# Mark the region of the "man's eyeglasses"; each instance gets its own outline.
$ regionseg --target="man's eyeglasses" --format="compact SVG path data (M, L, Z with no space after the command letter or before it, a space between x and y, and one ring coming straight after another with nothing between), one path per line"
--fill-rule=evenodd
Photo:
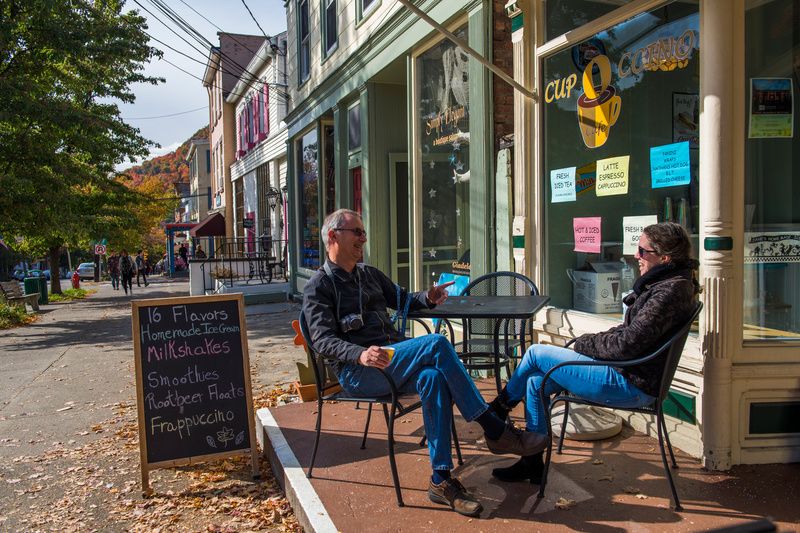
M366 237L367 233L365 230L358 228L334 228L334 231L348 231L352 233L357 237L359 238L364 237Z
M638 252L640 257L644 257L646 254L647 253L656 253L656 250L649 250L644 248L640 246L638 246Z

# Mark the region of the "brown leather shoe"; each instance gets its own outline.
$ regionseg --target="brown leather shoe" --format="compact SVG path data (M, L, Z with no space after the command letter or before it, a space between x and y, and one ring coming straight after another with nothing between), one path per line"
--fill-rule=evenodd
M547 446L548 440L548 436L534 432L523 431L510 424L507 424L502 434L497 440L493 440L488 437L485 438L487 446L492 453L497 454L511 454L521 456L535 455L543 451Z
M429 498L432 502L446 505L458 513L465 516L474 517L479 516L483 509L482 505L472 496L456 478L450 478L437 485L430 481L428 492Z

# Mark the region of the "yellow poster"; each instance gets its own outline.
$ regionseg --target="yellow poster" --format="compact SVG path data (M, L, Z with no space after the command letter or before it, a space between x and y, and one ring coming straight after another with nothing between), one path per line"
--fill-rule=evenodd
M595 190L597 196L623 195L628 193L628 181L629 155L600 160L597 161L596 182Z

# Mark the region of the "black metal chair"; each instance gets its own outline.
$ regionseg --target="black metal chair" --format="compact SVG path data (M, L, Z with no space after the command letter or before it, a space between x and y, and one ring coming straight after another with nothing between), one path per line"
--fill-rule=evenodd
M557 453L561 453L566 429L570 403L609 408L652 415L656 416L660 449L663 464L670 487L676 511L682 510L670 468L666 458L664 440L666 440L673 468L678 468L669 438L663 412L663 404L667 396L691 327L701 311L703 306L701 302L697 302L690 318L670 335L669 339L651 353L633 360L613 361L604 360L582 361L569 361L556 365L544 375L539 392L543 406L548 406L544 392L546 383L554 371L565 366L605 366L619 368L637 366L661 357L663 366L660 378L658 399L650 405L643 407L619 407L578 397L567 392L556 395L549 403L549 408L544 409L549 439L538 497L543 498L552 452L551 410L559 402L565 402L564 414ZM567 344L573 343L574 339Z
M527 347L527 338L533 334L533 320L507 319L500 321L499 328L502 340L501 353L495 353L494 337L497 324L496 319L464 319L463 324L463 340L453 344L467 370L494 370L498 393L502 388L500 368L504 367L510 376L509 360L522 357ZM505 296L538 295L539 291L534 282L525 276L514 272L502 271L484 275L470 282L461 295L484 296L494 295ZM449 321L443 320L452 343L454 337L453 326Z
M383 369L376 369L385 377L391 393L383 396L372 397L352 396L340 390L338 381L329 379L330 372L326 371L326 357L315 350L311 342L307 324L303 313L301 311L299 321L301 330L314 371L317 395L317 414L315 430L315 440L307 477L311 478L319 445L324 402L333 400L338 402L367 403L368 407L365 427L360 449L365 449L373 405L378 404L382 407L387 427L389 459L398 505L404 506L399 480L395 456L394 424L396 420L420 408L421 403L416 395L401 395L391 377ZM463 464L455 423L453 421L452 428L453 441L459 465ZM337 392L329 392L335 388Z

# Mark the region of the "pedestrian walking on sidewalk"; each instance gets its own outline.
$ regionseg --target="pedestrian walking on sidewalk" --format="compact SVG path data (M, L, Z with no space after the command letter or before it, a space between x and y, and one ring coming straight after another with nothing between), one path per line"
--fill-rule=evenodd
M137 251L137 253L135 260L136 268L137 272L136 276L137 282L137 286L141 288L140 279L140 275L146 288L149 284L146 277L146 264L143 256L143 252L141 249Z
M114 252L108 259L108 269L112 284L112 290L119 290L120 282L120 269L119 265L120 259L118 252Z
M130 257L125 249L121 250L120 265L120 270L122 278L122 285L126 295L130 291L132 295L132 278L136 271L136 266L134 260Z

